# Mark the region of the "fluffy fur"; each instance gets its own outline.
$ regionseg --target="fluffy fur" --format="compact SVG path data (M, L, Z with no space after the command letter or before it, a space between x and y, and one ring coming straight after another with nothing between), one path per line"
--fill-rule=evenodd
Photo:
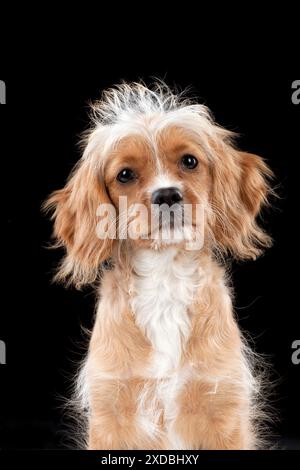
M260 157L236 150L232 133L216 125L206 107L192 102L159 83L150 89L141 84L121 84L104 93L102 100L93 105L92 126L85 139L83 155L64 188L52 194L45 206L53 210L54 232L58 244L66 247L66 255L55 278L80 287L101 277L98 309L87 356L78 379L77 397L87 419L86 444L89 449L251 449L259 447L262 412L256 403L260 392L260 383L249 358L249 350L243 339L233 314L231 294L221 260L227 255L240 259L256 258L271 242L269 237L258 225L256 219L270 192L267 180L273 174ZM135 240L99 239L96 234L97 219L96 215L99 204L109 203L115 206L118 220L123 221L118 202L120 196L126 196L129 204L142 203L150 209L152 192L157 189L176 185L182 192L185 202L194 206L200 203L205 210L201 228L192 217L187 231L180 232L175 240L148 240L141 237ZM189 251L183 243L200 229L205 233L202 249ZM115 179L118 172L127 167L134 168L137 178L130 184L122 185ZM184 171L178 163L183 154L195 155L200 163L194 171ZM103 261L111 260L112 269L103 269Z

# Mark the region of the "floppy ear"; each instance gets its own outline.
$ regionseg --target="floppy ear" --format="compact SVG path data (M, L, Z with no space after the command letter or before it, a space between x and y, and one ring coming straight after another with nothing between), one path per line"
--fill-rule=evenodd
M254 259L261 253L263 248L271 245L271 239L258 225L256 219L262 207L268 204L268 195L271 190L267 180L273 175L271 171L261 158L255 155L233 149L230 145L224 144L216 152L217 160L212 168L212 188L211 205L212 209L211 230L218 250L231 253L235 258L244 259L250 258Z
M64 246L67 252L55 277L56 280L65 281L69 284L73 284L79 289L81 285L93 282L96 278L99 271L100 264L110 256L112 251L113 240L109 238L99 239L96 232L97 220L97 209L100 204L112 204L107 194L104 184L100 180L99 175L88 162L83 160L74 170L69 180L64 188L53 193L46 202L44 207L53 211L52 219L54 220L54 235L57 241L56 246Z

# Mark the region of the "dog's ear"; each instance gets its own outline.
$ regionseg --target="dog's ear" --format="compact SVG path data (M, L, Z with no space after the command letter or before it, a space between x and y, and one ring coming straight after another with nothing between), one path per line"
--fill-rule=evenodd
M259 156L235 150L230 145L224 144L216 150L217 161L212 165L211 222L211 230L218 250L228 252L238 259L256 258L261 253L263 248L271 245L271 239L257 223L257 217L263 206L268 204L268 196L271 191L268 181L273 175L271 170Z
M99 239L96 232L97 222L97 210L100 204L112 204L107 194L104 183L101 179L98 172L87 162L83 160L75 169L66 185L63 189L54 192L45 203L44 208L53 212L54 228L54 235L57 241L56 246L63 246L66 250L66 254L54 279L73 284L79 289L83 284L91 283L96 279L101 263L111 255L114 240L110 238Z

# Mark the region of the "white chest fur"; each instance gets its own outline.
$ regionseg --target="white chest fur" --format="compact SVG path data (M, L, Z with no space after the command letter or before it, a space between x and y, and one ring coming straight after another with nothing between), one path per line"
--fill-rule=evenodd
M153 386L153 381L146 382L138 402L138 421L141 427L151 439L159 436L162 431L159 426L160 416L163 411L165 427L163 432L167 437L171 449L186 448L186 444L181 442L173 431L173 424L177 414L176 397L179 391L190 376L190 366L180 367L180 361L183 349L189 336L191 326L188 308L193 302L194 295L200 281L200 271L193 252L179 253L177 248L169 247L160 252L149 250L138 250L133 259L134 274L132 282L131 306L135 315L136 322L151 342L153 351L149 369L145 371L145 378L156 379Z
M152 378L160 378L176 371L181 357L182 351L190 332L190 318L187 307L192 304L195 291L199 283L199 271L194 252L179 252L177 248L171 247L158 252L146 249L137 251L133 258L134 275L131 288L132 293L131 300L131 306L135 315L136 322L152 343L153 351L153 359L149 373Z

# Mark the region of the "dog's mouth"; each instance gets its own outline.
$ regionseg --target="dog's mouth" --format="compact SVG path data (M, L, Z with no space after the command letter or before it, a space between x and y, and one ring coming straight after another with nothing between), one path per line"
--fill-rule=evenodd
M148 233L148 238L155 240L165 241L169 243L173 242L177 242L185 240L190 239L192 232L196 229L196 225L190 218L186 216L183 206L179 206L177 210L173 210L168 212L160 211L156 213L156 216L151 228Z
M162 212L160 212L159 217L158 229L164 229L168 224L169 228L174 229L177 224L178 226L178 219L177 221L178 215L175 217L174 213L172 211L169 216L169 219L166 223ZM183 213L179 215L180 221L180 223L183 224Z
M148 208L143 214L142 218L139 218L140 213L133 211L127 219L127 224L123 225L128 229L128 235L130 239L133 232L137 226L138 228L134 235L134 239L154 240L166 241L167 243L189 240L197 229L197 224L194 223L190 206L185 211L186 207L182 204L177 204L170 207L165 205Z
M164 207L162 208L156 208L152 209L151 218L151 229L148 233L153 233L165 231L171 231L171 232L184 226L184 211L183 206L177 205L177 207L173 207L172 209Z

